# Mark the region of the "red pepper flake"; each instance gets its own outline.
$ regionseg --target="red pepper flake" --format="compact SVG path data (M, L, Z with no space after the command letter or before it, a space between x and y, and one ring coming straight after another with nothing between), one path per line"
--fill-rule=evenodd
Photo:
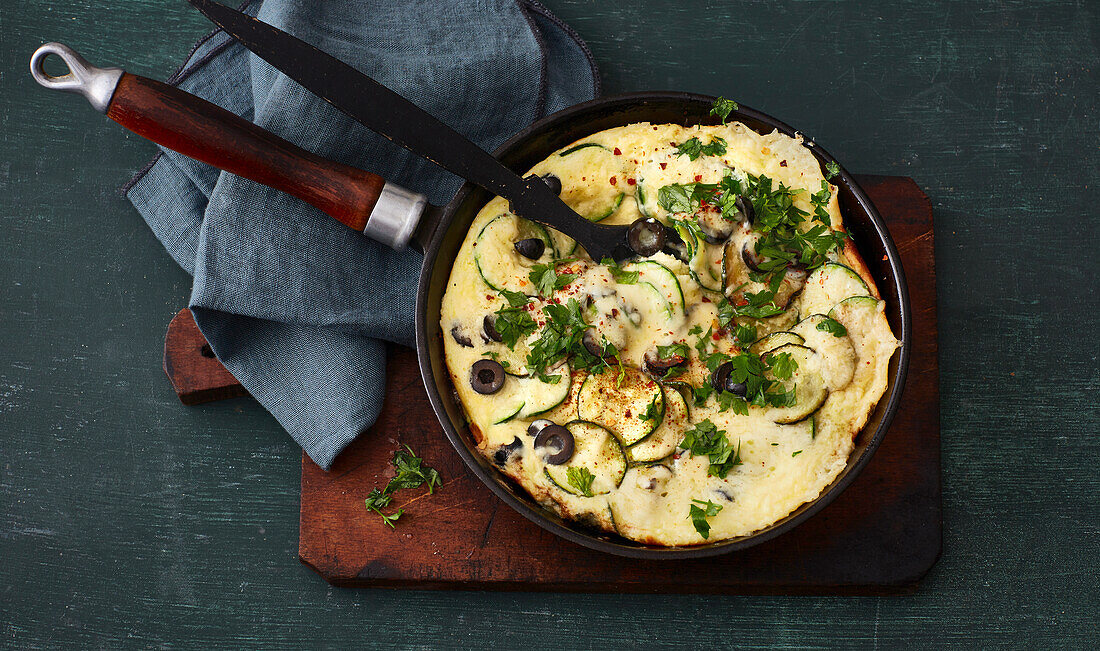
M492 300L493 298L493 296L487 294L486 297L487 300Z
M701 301L705 303L710 303L711 301L708 296L703 296L702 298L701 296Z
M614 176L612 176L611 178L610 176L609 183L612 185L616 185L617 183L617 178Z
M613 317L617 317L619 314L619 312L616 307L611 310L611 314Z
M659 164L659 165L662 170L665 170L667 167L667 163L663 162Z
M887 261L888 259L887 255L883 255L882 260L883 261Z
M632 411L628 409L625 413L625 416L628 418L632 416Z
M712 338L715 342L721 339L720 331L719 332L715 332L712 334Z
M742 296L740 296L735 303L735 305L739 306L743 306L748 304L748 300L746 299Z
M622 153L620 149L616 147L613 151L614 155L621 155L621 153Z
M696 182L701 182L702 180L702 176L701 174L699 175L695 175L694 180Z
M783 167L787 167L788 165L786 160L782 160L780 163L780 166Z
M627 184L632 186L636 184L636 180L633 178L627 178Z

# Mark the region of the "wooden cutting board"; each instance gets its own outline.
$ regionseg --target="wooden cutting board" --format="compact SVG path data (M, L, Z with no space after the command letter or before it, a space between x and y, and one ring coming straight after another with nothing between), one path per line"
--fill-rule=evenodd
M896 242L908 279L913 311L914 337L909 374L900 408L881 446L855 482L826 509L787 534L749 549L713 558L684 561L644 561L615 557L567 542L532 524L494 496L463 464L446 439L424 393L413 350L390 347L385 404L377 423L350 445L327 473L302 455L299 559L331 583L342 586L546 591L730 593L888 593L912 590L940 556L942 533L937 333L931 203L910 178L863 176L857 178L885 219ZM185 405L246 393L210 354L187 309L174 318L166 339L165 369ZM431 496L418 489L398 492L391 508L406 508L395 530L388 528L376 514L366 512L363 500L372 488L384 486L393 473L389 461L395 449L406 444L443 475L444 485Z

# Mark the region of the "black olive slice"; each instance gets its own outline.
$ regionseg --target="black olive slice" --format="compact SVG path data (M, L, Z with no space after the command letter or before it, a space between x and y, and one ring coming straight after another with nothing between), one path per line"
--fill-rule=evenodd
M553 422L547 419L537 419L530 424L527 429L527 434L532 437L536 437L545 427L555 424Z
M643 357L646 371L653 375L660 376L664 376L670 369L684 364L687 360L684 356L677 354L673 355L668 358L660 358L656 350L648 350Z
M592 328L587 329L582 337L582 344L586 350L594 356L601 358L606 357L606 347L604 338L598 335Z
M759 235L754 233L745 239L741 251L741 257L747 267L756 272L762 272L763 270L760 266L763 261L755 252L755 246L759 239Z
M744 195L740 195L735 201L735 205L741 215L741 220L748 225L753 225L755 218L755 211L751 199Z
M653 218L642 218L635 221L628 230L627 239L629 247L637 254L643 257L650 257L663 249L666 239L665 226Z
M514 247L518 254L529 259L534 260L541 258L545 250L545 242L541 239L536 237L522 240L515 242Z
M472 364L470 375L470 382L473 389L480 394L486 395L495 393L502 388L505 378L505 374L503 366L495 360L483 359Z
M575 448L575 441L573 435L564 427L556 424L552 424L543 428L539 433L534 442L536 448L546 448L549 453L545 462L553 465L561 465L567 462L572 458Z
M469 336L465 333L460 325L456 324L452 328L450 332L455 342L461 346L466 347L472 347L473 344Z
M511 443L499 447L495 452L493 458L495 464L502 467L506 465L510 459L521 451L523 447L523 443L519 437L515 437Z
M562 191L562 184L559 178L553 174L548 173L542 176L542 179L555 195L560 195Z
M731 376L733 366L732 362L725 362L714 373L711 377L711 385L717 392L728 391L740 397L745 398L747 394L747 388L745 383L734 382Z
M716 244L726 241L733 233L736 223L723 217L719 211L707 211L702 218L697 218L696 221L704 235L704 239L709 243Z
M495 315L489 314L483 318L483 332L487 341L503 342L503 338L495 328Z

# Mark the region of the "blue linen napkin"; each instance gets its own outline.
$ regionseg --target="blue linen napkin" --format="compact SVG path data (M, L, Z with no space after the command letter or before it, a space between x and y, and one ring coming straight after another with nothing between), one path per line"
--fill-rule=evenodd
M386 341L412 346L415 287L422 256L412 251L397 253L354 232L296 198L164 150L123 189L175 261L195 278L189 304L200 329L221 361L321 467L328 468L339 451L376 420L383 401ZM490 150L535 119L599 94L599 76L586 46L572 30L533 0L407 0L398 3L339 0L269 0L247 2L241 9L332 54L383 83ZM212 101L317 154L361 168L427 195L432 204L445 205L462 181L373 133L322 101L218 31L201 41L169 83Z

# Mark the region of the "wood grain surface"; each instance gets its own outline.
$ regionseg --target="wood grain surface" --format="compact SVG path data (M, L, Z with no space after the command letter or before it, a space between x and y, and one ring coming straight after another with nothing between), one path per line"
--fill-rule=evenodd
M545 0L588 41L601 67L606 91L677 89L730 96L802 128L851 169L913 177L934 203L939 316L944 518L944 554L915 594L901 597L802 597L557 594L348 590L331 587L297 561L300 452L270 416L248 398L189 408L180 404L160 368L165 325L189 297L190 279L170 258L117 189L153 155L153 147L87 108L83 99L40 90L27 73L28 56L43 41L64 40L100 66L117 65L157 79L166 79L209 25L183 2L32 0L0 8L0 288L0 647L155 647L609 648L642 643L648 648L939 647L1096 648L1100 565L1100 409L1097 402L1100 311L1096 184L1100 174L1100 66L1097 2L998 0L897 2L646 0L631 3Z

